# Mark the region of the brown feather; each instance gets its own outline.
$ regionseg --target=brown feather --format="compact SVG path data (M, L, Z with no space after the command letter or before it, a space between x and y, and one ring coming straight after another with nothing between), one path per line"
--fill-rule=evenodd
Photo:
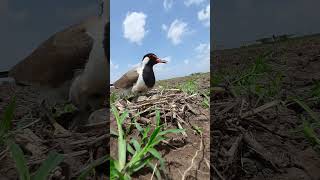
M9 76L14 78L17 83L34 85L34 84L52 87L58 87L67 81L72 79L74 74L73 74L75 69L83 69L86 63L93 45L93 40L86 32L86 27L92 23L93 18L92 18L84 22L70 27L62 31L56 33L45 41L28 56L12 68L9 73Z
M132 69L134 70L131 70L126 73L118 80L114 83L113 84L115 88L119 88L126 89L131 87L137 82L139 75L137 71L135 70L137 69Z

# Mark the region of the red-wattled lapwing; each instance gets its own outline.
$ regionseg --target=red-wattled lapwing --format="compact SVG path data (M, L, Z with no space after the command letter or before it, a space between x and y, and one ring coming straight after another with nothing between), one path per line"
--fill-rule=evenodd
M125 93L131 92L135 94L142 93L147 91L151 89L155 84L155 77L153 69L153 66L159 63L167 63L167 61L163 60L162 60L152 53L145 54L140 65L124 74L121 78L114 82L114 83L110 85L113 86L117 89L120 89L125 90Z
M92 98L95 99L99 96L105 97L109 76L109 48L109 27L110 23L109 16L109 0L101 3L102 13L98 16L91 17L79 23L54 34L50 38L45 41L28 56L16 65L8 72L4 72L0 73L1 77L9 76L13 78L17 84L36 86L44 92L43 96L54 99L56 97L65 99L69 98L70 101L80 109L84 109L88 107L89 102ZM75 76L75 71L82 71Z

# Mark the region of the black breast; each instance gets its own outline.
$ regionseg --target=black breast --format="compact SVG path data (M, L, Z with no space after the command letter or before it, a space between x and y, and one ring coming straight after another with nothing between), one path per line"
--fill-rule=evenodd
M109 22L105 24L104 30L104 34L103 43L104 53L108 60L110 57L110 50L109 52L110 47L109 49L110 45L109 43L110 37L110 22Z
M152 88L154 86L155 82L155 78L153 68L149 66L145 66L142 73L143 79L147 87Z

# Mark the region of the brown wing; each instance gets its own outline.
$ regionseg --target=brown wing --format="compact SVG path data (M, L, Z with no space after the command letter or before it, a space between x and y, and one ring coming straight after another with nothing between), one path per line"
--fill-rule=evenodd
M115 88L119 88L126 89L131 87L137 82L139 75L136 69L132 69L134 70L131 70L126 73L118 80L114 83L113 84Z
M62 31L56 33L44 42L29 55L10 70L9 76L13 77L17 83L47 85L51 87L57 87L67 81L72 79L74 69L79 69L84 68L93 45L93 40L86 32L86 25L88 24L85 20L83 23L72 26ZM86 21L92 20L90 19Z

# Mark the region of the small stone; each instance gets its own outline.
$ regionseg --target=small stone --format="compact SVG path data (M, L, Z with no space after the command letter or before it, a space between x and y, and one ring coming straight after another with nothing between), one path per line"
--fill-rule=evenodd
M159 99L161 97L158 95L154 95L150 98L153 99Z
M97 110L92 113L91 114L88 119L88 124L97 123L106 121L109 113L109 109L105 108L103 108L98 110Z
M147 97L145 96L139 96L137 100L139 102L147 100Z

